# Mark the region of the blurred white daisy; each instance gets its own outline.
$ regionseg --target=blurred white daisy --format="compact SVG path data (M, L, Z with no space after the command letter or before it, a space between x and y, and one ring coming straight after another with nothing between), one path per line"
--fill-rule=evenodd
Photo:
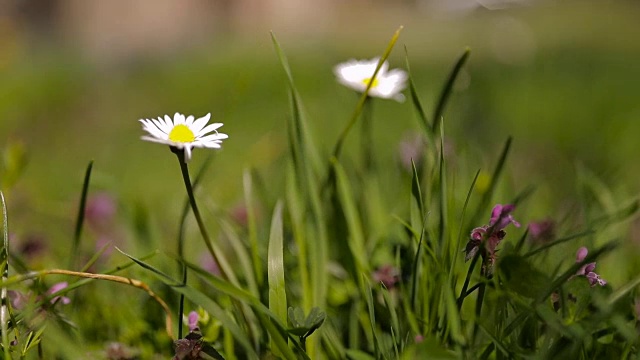
M194 120L194 116L186 116L177 112L172 119L167 114L164 118L152 119L141 119L140 121L143 125L143 130L147 132L150 136L146 135L141 137L142 140L165 144L178 149L184 149L185 157L185 161L191 160L191 151L193 147L206 148L221 148L222 140L228 138L228 135L217 131L224 124L218 123L207 124L210 119L210 113L200 118Z
M370 60L364 60L358 61L353 59L335 66L334 71L337 78L340 83L359 92L364 92L369 84L377 66L379 58L375 58ZM368 94L369 96L395 100L400 102L404 101L404 95L400 92L406 88L407 73L400 69L395 69L388 71L389 64L386 60L382 65L372 84Z

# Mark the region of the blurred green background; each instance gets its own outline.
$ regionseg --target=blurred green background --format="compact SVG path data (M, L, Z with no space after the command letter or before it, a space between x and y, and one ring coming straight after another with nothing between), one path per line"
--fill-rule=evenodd
M512 134L514 141L499 202L506 202L529 185L538 186L523 222L549 217L559 217L574 210L579 197L576 181L578 168L588 169L611 190L612 202L621 204L637 195L640 183L640 166L635 157L640 151L640 107L638 87L640 80L640 7L636 1L314 1L189 1L86 2L82 1L5 1L0 7L0 145L4 148L24 144L27 164L17 183L8 190L12 231L19 235L38 233L55 240L51 245L58 257L67 254L85 167L91 159L95 160L91 192L106 191L117 198L123 222L139 207L147 208L167 242L174 237L184 193L176 161L166 148L138 140L143 133L138 120L178 112L200 116L209 112L230 137L214 155L213 163L202 185L202 193L221 211L230 211L242 201L242 170L255 167L275 195L283 187L281 159L286 150L285 119L290 116L284 76L268 34L273 30L287 54L317 142L327 155L355 106L358 97L335 81L331 67L350 58L371 58L381 54L397 27L405 27L390 59L391 67L404 67L406 46L416 86L429 115L452 64L468 45L472 56L457 84L443 121L453 155L451 163L490 172L504 140ZM411 102L376 101L374 118L378 165L398 173L398 143L409 134L420 130ZM347 161L356 161L357 133L347 144ZM633 241L640 241L633 225L622 230ZM205 159L204 151L196 149L193 170ZM459 178L462 187L468 186L472 178Z

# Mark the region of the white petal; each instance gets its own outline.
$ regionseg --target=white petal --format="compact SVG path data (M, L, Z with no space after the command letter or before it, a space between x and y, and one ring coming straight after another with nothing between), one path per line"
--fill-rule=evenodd
M165 140L160 139L155 137L146 136L142 136L141 139L147 141L163 144L172 145L172 142Z
M154 119L152 121L158 129L164 133L168 133L170 130L168 132L166 125L163 121Z
M174 126L182 124L184 124L185 120L185 119L184 115L176 112L174 115Z
M154 125L150 123L150 125L144 127L143 130L147 131L150 135L159 139L166 140L168 135L164 133Z
M196 137L208 122L210 119L211 115L209 112L208 114L194 121L194 122L191 128L192 131Z
M199 142L206 142L216 140L220 140L227 139L228 137L228 135L223 133L216 133L218 134L214 134L206 136L201 137L196 140Z
M195 136L199 136L204 135L213 131L214 131L224 125L221 123L213 123L208 125L195 135Z
M185 162L189 162L191 159L191 148L190 146L186 146L184 147L185 157Z
M191 126L193 123L194 117L193 115L189 115L186 119L186 122L185 122L188 127L191 128Z
M172 128L174 125L172 119L167 115L165 115L164 118L165 122L169 128Z
M202 142L201 147L210 148L221 148L221 142L206 142L208 143L203 143Z

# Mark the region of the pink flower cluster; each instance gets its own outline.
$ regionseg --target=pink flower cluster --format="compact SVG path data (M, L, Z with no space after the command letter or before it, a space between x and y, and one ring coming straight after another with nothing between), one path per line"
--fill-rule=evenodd
M576 274L578 276L585 276L588 280L591 286L599 285L603 286L607 284L606 280L602 279L599 274L595 273L596 262L592 262L584 265L580 268ZM585 247L580 247L576 254L576 263L582 262L586 257L588 253L588 249Z
M465 261L471 260L480 250L483 258L483 271L487 274L491 273L495 259L498 245L503 240L506 235L504 229L510 224L520 228L520 223L515 220L511 214L515 209L515 205L504 205L498 204L493 207L489 224L481 227L474 228L471 233L469 241L465 249Z

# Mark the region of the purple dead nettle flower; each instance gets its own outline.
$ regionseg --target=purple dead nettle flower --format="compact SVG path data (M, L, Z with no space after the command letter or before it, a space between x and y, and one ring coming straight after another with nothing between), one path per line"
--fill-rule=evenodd
M115 200L110 194L103 192L90 197L87 202L85 212L85 216L90 227L97 232L103 232L109 229L111 226L117 211L117 205Z
M193 311L191 311L188 315L187 319L187 323L189 330L189 332L199 331L198 323L199 321L199 316L197 312Z
M69 286L67 282L61 282L53 285L46 293L48 295L53 295ZM58 302L60 302L66 305L70 303L71 301L68 297L62 296L55 296L50 300L51 304L55 304Z
M578 276L585 276L588 280L591 286L599 285L603 286L607 284L606 280L602 279L598 274L594 272L596 265L595 261L584 265L580 268L576 274ZM586 257L588 253L588 249L586 247L582 247L577 250L576 256L576 263L582 262Z
M377 283L382 283L388 289L392 289L399 280L399 271L394 267L390 265L383 265L374 272L372 276L373 280Z
M497 247L506 235L504 228L510 224L520 228L520 223L515 220L511 214L515 209L515 205L504 205L498 204L493 207L489 224L472 230L469 241L465 249L465 262L474 257L479 251L483 259L483 272L490 275L496 257Z
M550 219L546 219L539 221L530 223L528 226L528 230L532 241L537 242L545 242L550 240L555 237L555 229L556 225L554 220Z
M398 147L399 161L402 167L408 172L412 172L412 161L418 166L423 160L425 148L427 143L423 136L416 134L409 134L403 138Z

